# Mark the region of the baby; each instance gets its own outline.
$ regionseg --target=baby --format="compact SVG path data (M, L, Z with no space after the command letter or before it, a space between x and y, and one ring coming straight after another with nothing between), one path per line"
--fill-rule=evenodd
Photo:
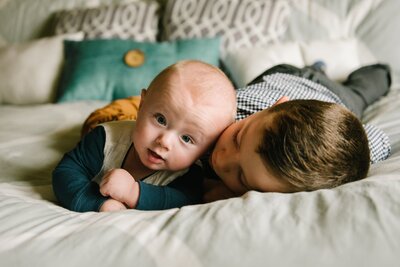
M142 90L137 121L110 122L96 128L84 137L74 149L66 154L53 172L53 189L62 206L75 211L113 211L135 206L138 199L120 196L133 196L139 189L142 197L146 197L145 188L140 188L141 180L146 179L146 183L163 186L171 183L175 178L184 174L192 164L212 146L224 129L234 121L236 109L236 95L232 84L222 71L211 65L198 61L191 60L178 62L162 71L150 84L148 90ZM173 200L173 194L169 196Z

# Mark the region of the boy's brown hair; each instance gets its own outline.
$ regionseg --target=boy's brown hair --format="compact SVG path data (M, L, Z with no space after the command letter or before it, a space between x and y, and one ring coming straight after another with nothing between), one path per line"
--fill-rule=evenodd
M362 179L366 177L370 164L370 153L367 136L359 119L347 109L337 104L314 100L293 100L272 107L269 111L274 114L271 128L265 129L262 141L258 150L267 168L292 187L294 191L310 191L323 188L331 188L345 183Z

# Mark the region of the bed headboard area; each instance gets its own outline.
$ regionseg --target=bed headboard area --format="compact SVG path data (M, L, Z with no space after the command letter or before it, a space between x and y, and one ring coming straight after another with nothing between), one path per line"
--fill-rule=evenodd
M85 40L104 38L110 39L119 38L131 41L157 43L145 48L152 51L152 57L159 59L167 56L158 45L162 41L174 42L178 40L191 40L195 43L185 44L186 49L194 53L177 51L173 56L179 60L188 57L201 59L212 63L219 59L223 68L230 76L237 87L243 87L267 68L282 62L289 63L297 66L308 65L318 60L324 60L327 64L327 75L334 80L342 80L352 69L369 63L378 61L390 64L393 70L393 83L397 89L400 75L400 53L397 48L400 37L396 34L400 19L396 14L400 7L400 3L394 0L332 1L291 0L201 1L169 0L155 1L109 0L73 0L69 1L57 0L15 0L11 1L3 0L0 4L0 45L3 49L0 54L0 63L7 66L7 70L1 69L3 73L1 78L7 82L14 93L18 92L23 95L27 89L17 88L25 85L13 80L14 70L24 68L28 74L32 67L42 77L47 75L47 80L41 82L41 95L32 97L32 103L54 102L61 96L62 101L80 99L101 99L108 100L139 93L134 89L128 92L118 92L103 90L103 95L95 97L90 92L82 94L80 89L73 85L65 83L71 82L70 74L80 83L86 77L75 77L71 72L71 68L77 67L77 73L83 59L73 64L67 60L65 70L60 68L63 61L60 35L73 40L80 32ZM153 62L151 71L145 70L150 75L137 83L139 87L147 83L152 74L158 72L173 59L157 64ZM130 44L97 44L95 48L104 51L111 49L120 49L122 54ZM66 54L81 51L84 58L91 44L71 45L66 48ZM199 38L220 38L220 44L207 43L209 49L196 49L205 45L192 40ZM6 103L26 104L30 101L19 100L22 96L6 96L1 102ZM13 51L25 51L26 55L14 57ZM114 86L124 87L130 81L126 80ZM32 40L42 40L42 44L31 45ZM101 56L96 64L105 64ZM45 37L52 39L52 43L43 41ZM143 73L139 71L136 77L143 77ZM65 97L63 91L72 89ZM62 80L67 74L69 81ZM55 36L59 37L58 42L53 40ZM50 60L46 55L53 53ZM173 43L171 49L179 44ZM50 61L47 65L42 60ZM103 72L109 71L104 67ZM38 91L34 88L29 91Z

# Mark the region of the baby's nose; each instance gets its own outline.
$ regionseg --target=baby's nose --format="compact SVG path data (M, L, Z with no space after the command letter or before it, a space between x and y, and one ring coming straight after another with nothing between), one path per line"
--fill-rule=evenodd
M172 145L172 134L164 133L165 134L161 134L156 140L157 145L158 145L164 149L168 150L167 151L171 149Z

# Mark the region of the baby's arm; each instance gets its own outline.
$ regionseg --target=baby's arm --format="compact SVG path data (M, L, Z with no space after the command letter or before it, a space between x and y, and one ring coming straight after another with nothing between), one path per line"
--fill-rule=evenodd
M139 195L139 187L138 182L136 182L129 172L123 169L112 169L104 175L100 184L100 193L105 197L111 197L112 199L124 204L129 208L135 208L138 201ZM102 206L100 211L112 211L106 208ZM115 207L119 210L121 208ZM114 207L114 205L110 207Z
M99 211L109 211L122 209L117 205L108 206L109 200L117 201L126 207L141 210L161 210L173 208L178 208L186 205L202 203L202 195L203 191L202 184L203 179L201 170L199 166L192 166L187 173L165 186L159 186L145 183L141 181L137 182L134 179L126 170L120 169L114 169L105 175L100 186L100 190L103 196L112 197L105 202Z
M103 195L109 196L116 201L118 200L130 208L134 208L140 210L161 210L173 208L178 208L186 205L202 203L202 179L203 179L201 170L199 166L192 166L187 173L182 176L177 178L172 182L165 186L159 186L150 184L140 181L136 182L131 175L122 169L114 169L105 181L101 183L101 191Z
M101 212L109 212L114 211L125 210L127 209L125 205L122 203L118 201L111 198L109 198L102 204L99 210Z
M53 172L52 182L54 192L61 205L71 210L80 212L89 211L98 211L100 207L107 198L103 197L99 191L99 186L91 180L101 169L104 158L103 152L105 140L105 133L103 127L97 127L82 139L72 151L66 153Z

